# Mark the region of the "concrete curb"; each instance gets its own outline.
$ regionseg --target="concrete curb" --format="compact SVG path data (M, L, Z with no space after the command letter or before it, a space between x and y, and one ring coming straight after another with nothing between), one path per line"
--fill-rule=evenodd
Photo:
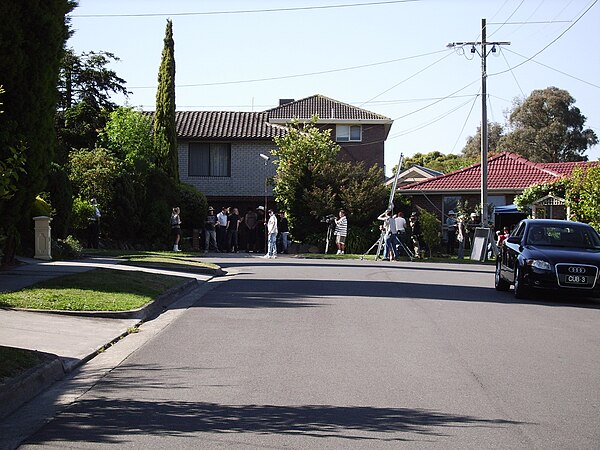
M8 382L4 385L0 387L0 419L6 417L30 400L59 380L65 377L66 371L60 358L56 355L45 353L40 353L46 358L44 362L26 371L23 375Z
M117 342L131 332L127 330L82 358L78 359L61 358L57 355L39 352L47 360L30 369L20 376L0 386L0 420L6 417L68 374L92 359L99 353ZM189 281L167 291L143 307L136 310L117 312L89 312L46 310L25 310L43 313L64 314L87 317L129 319L138 319L137 326L143 322L157 317L166 310L169 306L198 288L205 283L195 279Z

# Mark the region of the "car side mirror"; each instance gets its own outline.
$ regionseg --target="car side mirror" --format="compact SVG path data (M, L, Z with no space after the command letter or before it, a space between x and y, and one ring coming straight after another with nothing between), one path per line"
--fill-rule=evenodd
M509 236L507 239L507 243L514 244L521 244L521 237L517 236Z

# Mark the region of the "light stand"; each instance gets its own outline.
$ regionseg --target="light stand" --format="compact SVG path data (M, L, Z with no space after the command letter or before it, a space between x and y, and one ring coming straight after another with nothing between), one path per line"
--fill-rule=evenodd
M264 160L265 174L264 197L264 215L265 237L265 250L268 251L268 241L267 218L267 204L268 184L268 180L267 167L270 157L260 152L259 156Z

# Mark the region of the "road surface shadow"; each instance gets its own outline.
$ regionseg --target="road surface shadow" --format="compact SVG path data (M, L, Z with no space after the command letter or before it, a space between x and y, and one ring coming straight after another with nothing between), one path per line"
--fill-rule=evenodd
M190 436L199 433L247 433L312 436L356 440L369 440L402 441L417 439L413 434L442 437L447 434L444 430L450 427L506 427L518 423L500 419L487 419L420 409L316 405L285 406L269 405L226 405L214 403L179 401L121 400L98 398L79 401L27 440L26 444L58 443L64 442L108 443L115 444L128 442L134 435L167 437Z
M492 287L465 286L430 283L420 283L397 281L303 280L269 280L259 279L253 280L232 278L198 301L194 306L206 308L302 308L328 306L334 299L345 298L368 298L374 301L382 299L396 299L400 301L410 299L515 304L533 304L545 306L563 306L596 309L600 309L600 303L593 299L570 297L552 297L542 294L535 295L527 299L515 299L511 292L498 292Z

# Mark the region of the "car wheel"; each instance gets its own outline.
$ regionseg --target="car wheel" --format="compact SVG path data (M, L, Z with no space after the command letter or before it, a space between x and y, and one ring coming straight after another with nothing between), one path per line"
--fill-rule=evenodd
M501 277L501 262L499 259L496 264L495 279L495 289L499 291L508 291L510 287L510 283Z
M515 298L520 299L526 298L528 294L528 289L523 283L523 279L522 270L518 264L515 270L514 283L514 294Z

